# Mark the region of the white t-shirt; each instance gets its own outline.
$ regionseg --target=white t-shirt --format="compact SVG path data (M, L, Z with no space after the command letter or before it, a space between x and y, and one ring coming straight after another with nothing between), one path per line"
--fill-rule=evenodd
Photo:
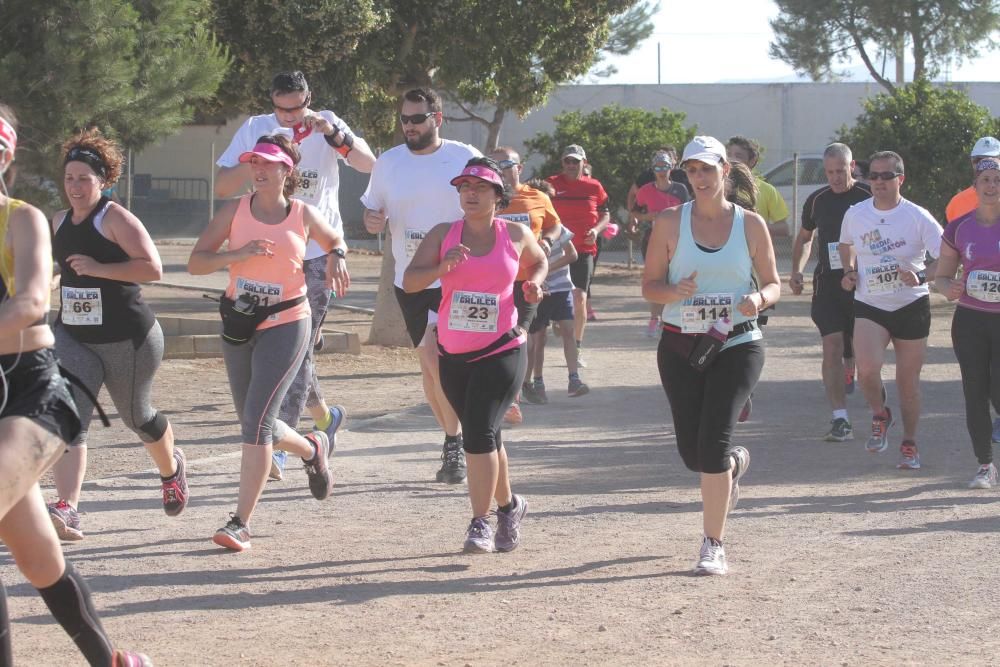
M345 159L328 144L320 132L313 131L299 143L302 158L297 168L300 175L300 183L294 197L317 207L335 231L343 236L343 226L339 208L339 160ZM217 166L229 168L239 165L239 157L243 153L251 150L259 137L271 134L281 126L274 114L249 117L237 131L229 146L217 161ZM315 241L309 240L306 251L305 259L313 259L326 254ZM330 111L325 110L316 112L336 126L339 119Z
M908 287L899 278L900 269L916 272L925 270L925 257L927 253L936 258L940 252L942 228L927 210L903 198L892 210L875 209L874 199L868 199L850 207L843 218L840 243L854 245L857 256L858 284L855 299L885 311L894 311L930 293L927 284Z
M367 209L385 210L392 239L392 251L395 262L394 284L402 289L403 275L421 241L428 231L439 223L452 222L463 217L456 188L450 184L451 179L460 175L467 162L474 157L481 157L481 153L473 146L445 139L437 150L429 154L415 154L403 143L379 155L374 165L366 192L360 200ZM437 287L440 283L436 281L429 288Z

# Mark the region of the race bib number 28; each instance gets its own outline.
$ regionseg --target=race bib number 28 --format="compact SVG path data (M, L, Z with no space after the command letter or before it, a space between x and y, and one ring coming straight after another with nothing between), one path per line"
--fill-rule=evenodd
M99 326L103 324L103 316L101 288L76 288L63 286L61 291L62 295L62 302L61 319L66 325L81 326Z

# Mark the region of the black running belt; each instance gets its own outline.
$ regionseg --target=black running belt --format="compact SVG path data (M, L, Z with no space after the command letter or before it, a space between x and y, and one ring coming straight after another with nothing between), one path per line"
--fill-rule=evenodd
M58 365L58 369L63 377L82 391L93 404L103 425L107 428L111 426L109 419L99 403L96 397L84 383L74 374L61 365Z

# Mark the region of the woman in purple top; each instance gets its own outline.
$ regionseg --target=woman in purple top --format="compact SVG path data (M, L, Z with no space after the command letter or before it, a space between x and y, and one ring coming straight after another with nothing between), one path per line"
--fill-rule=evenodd
M977 164L973 186L978 196L978 208L952 222L944 231L935 282L936 289L952 301L958 300L952 323L953 346L960 366L966 408L967 426L979 466L969 488L991 488L997 484L997 472L992 455L990 402L996 404L1000 396L1000 223L1000 161L985 158ZM955 276L960 264L963 270L960 279Z

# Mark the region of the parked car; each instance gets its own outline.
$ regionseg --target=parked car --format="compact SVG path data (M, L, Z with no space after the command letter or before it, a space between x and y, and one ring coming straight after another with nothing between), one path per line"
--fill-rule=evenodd
M805 154L798 157L798 198L793 211L794 159L790 158L780 163L764 174L763 179L776 188L785 200L790 212L789 221L790 232L794 235L799 229L802 206L809 195L827 184L823 162L823 154Z

